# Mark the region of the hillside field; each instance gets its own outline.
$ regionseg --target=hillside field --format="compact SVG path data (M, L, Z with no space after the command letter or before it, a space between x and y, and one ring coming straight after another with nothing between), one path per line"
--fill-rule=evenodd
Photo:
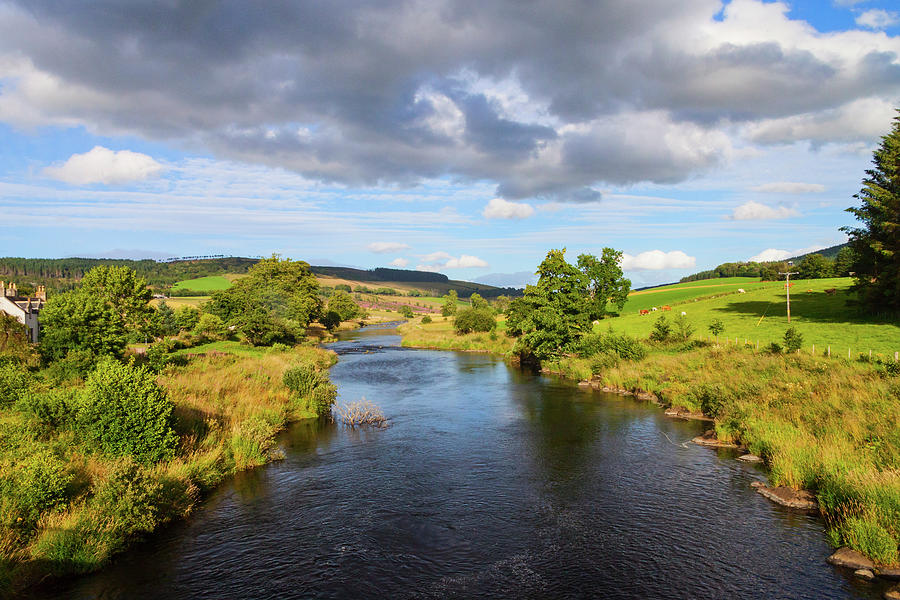
M759 344L761 348L773 341L781 342L787 326L785 282L761 282L738 277L679 284L635 293L629 300L621 316L601 321L596 327L600 332L608 328L642 338L648 337L657 318L664 314L670 322L684 310L688 321L694 328L694 337L709 335L708 325L717 318L726 326L720 339L729 338L731 342ZM855 307L847 303L855 297L848 291L853 281L848 278L791 281L791 322L804 337L804 352L811 352L814 344L817 354L823 353L830 344L833 356L853 357L870 351L891 357L900 350L900 324L857 312ZM667 304L673 309L669 312L657 311L646 315L639 315L637 310ZM716 281L719 287L707 287L710 281ZM825 290L835 288L835 293L827 294ZM742 294L737 292L738 287L747 290Z

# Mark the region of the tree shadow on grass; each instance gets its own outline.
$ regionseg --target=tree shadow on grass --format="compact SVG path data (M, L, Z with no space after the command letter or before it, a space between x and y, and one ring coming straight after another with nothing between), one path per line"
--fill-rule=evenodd
M791 291L791 313L793 317L812 322L836 323L883 324L898 325L897 315L875 314L866 311L852 302L856 299L855 294L839 291L833 295L822 292ZM774 301L759 300L732 302L712 310L724 313L734 313L759 318L765 315L769 317L786 315L786 294L780 294Z

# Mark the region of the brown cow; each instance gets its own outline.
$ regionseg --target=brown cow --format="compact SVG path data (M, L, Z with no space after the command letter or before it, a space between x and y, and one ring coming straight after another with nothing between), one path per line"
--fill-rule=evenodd
M664 311L670 311L671 309L671 307L667 305L663 306L660 308Z
M645 309L640 309L639 314L642 315L649 315L650 311Z
M832 295L836 293L836 288L829 288L831 289L826 289L825 292L827 294Z

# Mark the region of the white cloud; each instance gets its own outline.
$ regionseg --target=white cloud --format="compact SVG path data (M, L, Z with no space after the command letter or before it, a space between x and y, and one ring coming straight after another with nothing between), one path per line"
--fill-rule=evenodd
M43 175L74 185L82 185L95 183L112 184L123 184L143 180L160 173L165 168L150 156L126 150L114 151L101 146L96 146L85 154L73 154L63 165L47 167L43 170Z
M692 268L696 266L696 258L688 255L681 251L664 252L660 250L654 250L641 253L635 256L628 254L623 254L621 265L623 270L647 270L680 269Z
M734 211L730 218L734 220L764 220L781 219L799 216L800 213L795 209L782 206L774 207L752 201L749 201L744 204L737 207Z
M896 12L891 12L881 9L871 9L863 12L858 15L855 20L857 25L877 30L881 30L900 23L900 15Z
M408 244L396 242L374 242L367 245L367 249L372 252L381 254L384 253L391 253L409 249L410 247Z
M790 251L771 248L765 250L756 255L749 258L748 261L757 262L769 262L785 260L789 258L815 252L824 249L826 246L818 245L813 245L808 247Z
M485 218L492 219L523 219L534 215L534 208L528 204L507 201L501 198L495 198L490 200L482 213Z
M485 261L475 256L462 254L459 258L452 258L443 266L446 268L486 268L490 265Z
M825 192L826 186L819 184L795 182L773 182L756 186L750 188L751 191L770 193L801 194Z
M439 271L443 269L468 268L485 268L490 267L488 263L482 259L472 255L463 254L457 258L444 251L438 251L421 257L422 263L418 265L415 269L425 271Z
M409 260L404 258L396 258L389 263L390 266L400 268L406 268L409 264Z

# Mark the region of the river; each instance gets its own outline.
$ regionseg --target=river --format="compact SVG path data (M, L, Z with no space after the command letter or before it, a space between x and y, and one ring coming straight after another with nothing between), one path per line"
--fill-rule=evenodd
M393 331L372 328L344 334L332 347L341 357L330 373L344 403L364 397L380 406L391 422L387 429L354 431L324 422L299 423L281 437L286 459L234 477L218 489L190 519L165 529L121 556L104 571L65 583L36 597L86 599L311 598L880 598L879 590L825 564L828 549L821 520L777 507L753 492L749 483L766 477L760 468L735 461L733 452L699 447L687 442L702 431L703 424L667 419L657 407L620 396L580 390L570 382L523 373L488 355L402 349Z

